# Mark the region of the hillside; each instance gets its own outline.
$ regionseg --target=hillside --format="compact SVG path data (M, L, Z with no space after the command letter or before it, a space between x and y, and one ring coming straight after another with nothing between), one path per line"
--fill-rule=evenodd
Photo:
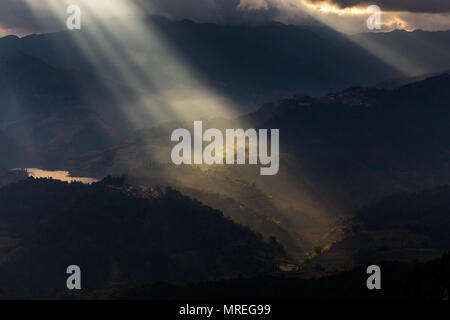
M450 82L450 75L444 74L391 90L367 88L351 88L344 91L319 98L297 97L266 105L254 114L246 116L241 120L261 128L279 128L283 135L281 142L281 150L296 156L312 181L319 181L330 190L335 190L334 201L338 206L345 205L355 209L362 205L378 200L393 193L416 190L448 183L450 176L448 163L450 158L450 134L448 124L450 120L450 98L449 94Z
M0 98L2 102L2 113L0 117L0 149L9 150L8 154L0 159L0 166L5 167L36 166L57 167L62 165L69 158L78 154L107 147L117 143L131 132L132 126L109 93L104 87L108 85L114 86L116 91L128 96L131 103L133 100L126 87L112 83L92 75L75 71L55 68L35 57L22 55L15 57L6 57L0 58Z
M445 74L390 90L367 88L353 88L318 98L308 97L295 97L267 104L254 113L232 120L212 119L203 121L204 128L279 128L282 136L280 140L280 170L278 176L262 177L255 166L175 166L170 163L171 144L167 140L174 128L192 128L192 123L172 123L149 129L143 129L117 147L76 158L72 167L79 174L90 176L101 176L106 174L125 175L137 184L146 185L170 185L180 188L187 188L216 193L232 198L251 210L261 212L263 216L280 222L279 226L290 232L292 238L299 239L298 245L304 248L321 242L322 238L339 218L352 216L361 206L378 201L393 193L415 191L438 186L450 182L449 162L450 158L450 133L448 125L450 121L450 76ZM209 201L202 191L198 196L201 201ZM252 228L261 222L245 220ZM216 203L219 207L226 215L225 205Z
M327 268L333 266L339 268L368 263L374 263L384 260L392 260L409 261L417 259L426 261L437 257L446 251L450 250L450 238L449 234L450 226L450 186L444 186L413 193L398 194L387 197L381 201L365 207L359 210L356 217L340 222L330 235L336 237L336 233L340 233L340 239L320 255L313 259L314 263L324 264ZM331 239L324 239L325 242Z
M70 184L51 180L30 178L21 182L10 184L0 189L0 218L2 222L0 230L0 280L3 292L8 292L10 297L32 298L65 297L66 267L76 263L83 271L83 291L86 295L98 290L106 290L115 286L134 285L164 281L179 283L232 277L241 274L263 274L274 270L274 258L284 256L284 251L275 240L266 243L261 236L224 218L220 212L184 196L172 189L161 190L136 188L126 184L120 179L108 178L99 183L88 185L77 183Z
M115 299L132 300L207 300L211 301L224 300L242 300L246 301L257 300L287 300L291 301L334 300L361 300L365 301L376 300L415 300L438 301L448 298L448 291L450 287L450 255L446 254L442 257L426 263L412 263L384 262L379 265L382 271L382 290L367 290L366 283L367 276L365 267L360 267L347 272L338 273L332 276L316 279L302 279L291 277L271 277L243 278L224 281L210 282L177 286L163 283L134 288L118 290L110 297Z

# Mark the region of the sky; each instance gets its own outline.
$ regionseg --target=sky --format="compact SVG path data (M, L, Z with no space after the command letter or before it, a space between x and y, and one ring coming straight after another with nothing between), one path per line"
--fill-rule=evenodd
M417 29L432 30L450 30L450 0L94 0L99 3L98 10L102 11L102 6L120 6L120 2L138 2L146 13L163 15L176 19L189 19L200 22L210 22L226 24L232 23L255 23L273 20L294 24L308 24L320 22L328 25L339 31L351 34L366 31L366 21L371 14L366 8L371 5L378 5L382 12L382 30L404 29L409 31ZM21 36L32 33L39 33L59 30L64 27L61 22L66 14L65 9L69 4L76 4L78 0L0 0L0 36L13 34ZM53 6L60 6L56 13L61 17L55 17L55 10L49 10Z

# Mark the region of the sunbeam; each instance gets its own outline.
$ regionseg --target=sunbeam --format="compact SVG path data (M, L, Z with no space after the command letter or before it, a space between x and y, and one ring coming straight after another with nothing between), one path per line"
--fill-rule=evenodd
M295 1L298 10L305 10L311 16L325 25L338 31L342 31L344 25L343 16L347 18L356 17L360 19L362 25L368 19L371 13L366 8L360 7L339 8L326 2L313 3L307 0L300 0L300 2ZM354 41L353 37L345 36L350 40L357 44L381 60L399 71L403 74L409 76L415 75L427 72L427 70L416 65L410 61L403 55L395 51L388 47L379 44L369 39L361 38L361 41ZM381 12L383 24L395 24L398 26L406 26L405 22L399 18L397 12ZM341 17L338 19L335 17Z
M131 1L93 1L80 0L75 2L82 9L83 25L81 30L71 31L72 37L83 54L97 73L111 78L129 87L134 93L133 101L110 88L111 94L119 103L122 107L123 111L136 126L144 126L149 123L157 123L162 121L196 119L210 115L230 117L235 113L231 103L203 81L182 60L170 46L163 41L149 23L146 15L140 11L138 5ZM62 24L67 17L64 13L69 1L46 1L45 3L54 17L60 19ZM27 3L38 19L43 17L41 13L41 4L29 1Z

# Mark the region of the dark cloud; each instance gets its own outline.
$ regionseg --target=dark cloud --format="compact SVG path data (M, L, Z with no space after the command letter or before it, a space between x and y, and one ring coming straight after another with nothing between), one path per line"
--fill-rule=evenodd
M389 11L404 11L418 13L450 13L450 0L327 0L327 1L335 4L342 8L352 7L359 5L367 6L372 5L378 5L382 10ZM311 2L324 2L324 0L308 0Z

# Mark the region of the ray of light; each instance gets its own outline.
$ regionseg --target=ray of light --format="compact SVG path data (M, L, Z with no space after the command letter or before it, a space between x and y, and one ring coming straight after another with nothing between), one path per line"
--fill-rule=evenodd
M211 115L228 117L234 114L231 103L203 81L189 68L169 45L163 41L133 1L114 0L114 2L101 0L95 1L79 0L75 2L82 8L84 26L81 31L73 31L73 38L92 66L96 69L98 73L114 77L118 81L123 83L133 90L140 107L129 108L130 102L112 90L111 95L115 97L123 107L124 111L136 122L143 119L143 113L147 113L150 118L157 121L194 119ZM63 14L68 3L66 0L60 1L47 0L46 3L54 16L60 19L63 24L67 16ZM38 16L40 11L36 3L29 1L29 6Z
M325 3L313 3L307 0L295 0L294 2L298 10L304 10L318 21L338 31L342 30L342 18L356 16L361 17L361 23L365 23L365 21L371 14L366 8L358 7L341 8ZM348 39L358 45L403 74L409 76L415 75L427 72L425 68L419 66L412 62L404 55L395 51L390 48L368 38L361 37L359 41L355 41L352 37L347 36L342 33ZM404 26L407 30L407 23L398 16L399 12L382 12L383 23L388 23L391 25ZM334 19L335 15L340 16L340 19Z

